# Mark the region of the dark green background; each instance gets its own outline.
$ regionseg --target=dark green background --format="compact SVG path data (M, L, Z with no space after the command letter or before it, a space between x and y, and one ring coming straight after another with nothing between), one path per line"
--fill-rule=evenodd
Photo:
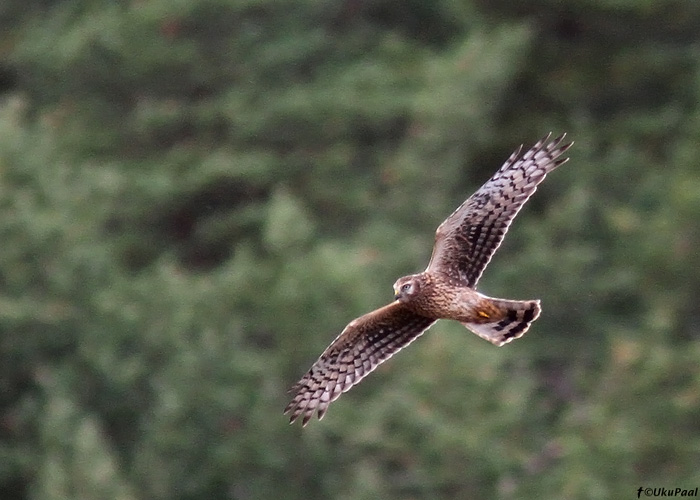
M357 0L4 0L0 13L0 499L189 500L232 499L635 499L639 486L696 488L700 476L700 2L675 0L381 1ZM332 406L326 418L301 430L281 415L293 384L348 321L391 300L394 279L425 268L436 226L498 168L517 145L533 143L548 132L567 132L575 142L569 163L553 173L526 207L479 285L484 294L519 299L542 298L543 314L525 337L499 350L456 324L441 323Z

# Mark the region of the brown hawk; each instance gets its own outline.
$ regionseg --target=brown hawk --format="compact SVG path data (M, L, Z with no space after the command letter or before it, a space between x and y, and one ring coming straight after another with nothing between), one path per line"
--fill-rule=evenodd
M285 413L291 412L290 424L303 414L302 425L306 425L315 411L321 420L329 404L360 381L380 364L417 338L439 319L456 320L479 336L499 346L522 336L539 316L541 310L539 300L519 301L491 298L476 291L476 285L482 273L502 241L513 219L548 173L569 159L560 157L573 143L563 144L564 134L548 143L551 133L522 154L522 146L515 151L497 172L438 227L431 259L425 272L400 278L394 285L395 301L350 322L291 391L296 394L286 408Z

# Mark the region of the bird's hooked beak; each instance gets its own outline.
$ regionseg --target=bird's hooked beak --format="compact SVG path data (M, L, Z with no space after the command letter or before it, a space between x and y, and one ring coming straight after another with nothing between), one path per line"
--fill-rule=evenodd
M395 287L393 288L394 294L394 301L399 300L399 292L397 288Z

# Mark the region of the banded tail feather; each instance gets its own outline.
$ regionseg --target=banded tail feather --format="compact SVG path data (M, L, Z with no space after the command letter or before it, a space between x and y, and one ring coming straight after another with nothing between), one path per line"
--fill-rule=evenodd
M474 333L497 346L501 346L524 335L532 324L539 316L541 312L540 300L518 301L488 298L489 302L501 313L493 321L475 322L467 322L461 323Z

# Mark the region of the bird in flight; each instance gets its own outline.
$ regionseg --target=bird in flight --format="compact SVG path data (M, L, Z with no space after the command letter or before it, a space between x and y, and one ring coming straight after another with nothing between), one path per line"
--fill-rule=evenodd
M399 278L394 285L394 302L351 321L291 390L294 396L283 413L291 413L290 424L301 416L304 427L316 411L319 419L323 417L330 403L359 382L379 365L420 336L439 319L456 320L477 335L499 346L521 337L541 313L540 300L511 300L491 298L476 291L476 285L485 268L502 241L512 221L548 173L569 160L560 156L574 143L564 143L565 134L551 140L549 134L524 153L519 147L489 180L459 207L437 228L431 260L424 272Z

